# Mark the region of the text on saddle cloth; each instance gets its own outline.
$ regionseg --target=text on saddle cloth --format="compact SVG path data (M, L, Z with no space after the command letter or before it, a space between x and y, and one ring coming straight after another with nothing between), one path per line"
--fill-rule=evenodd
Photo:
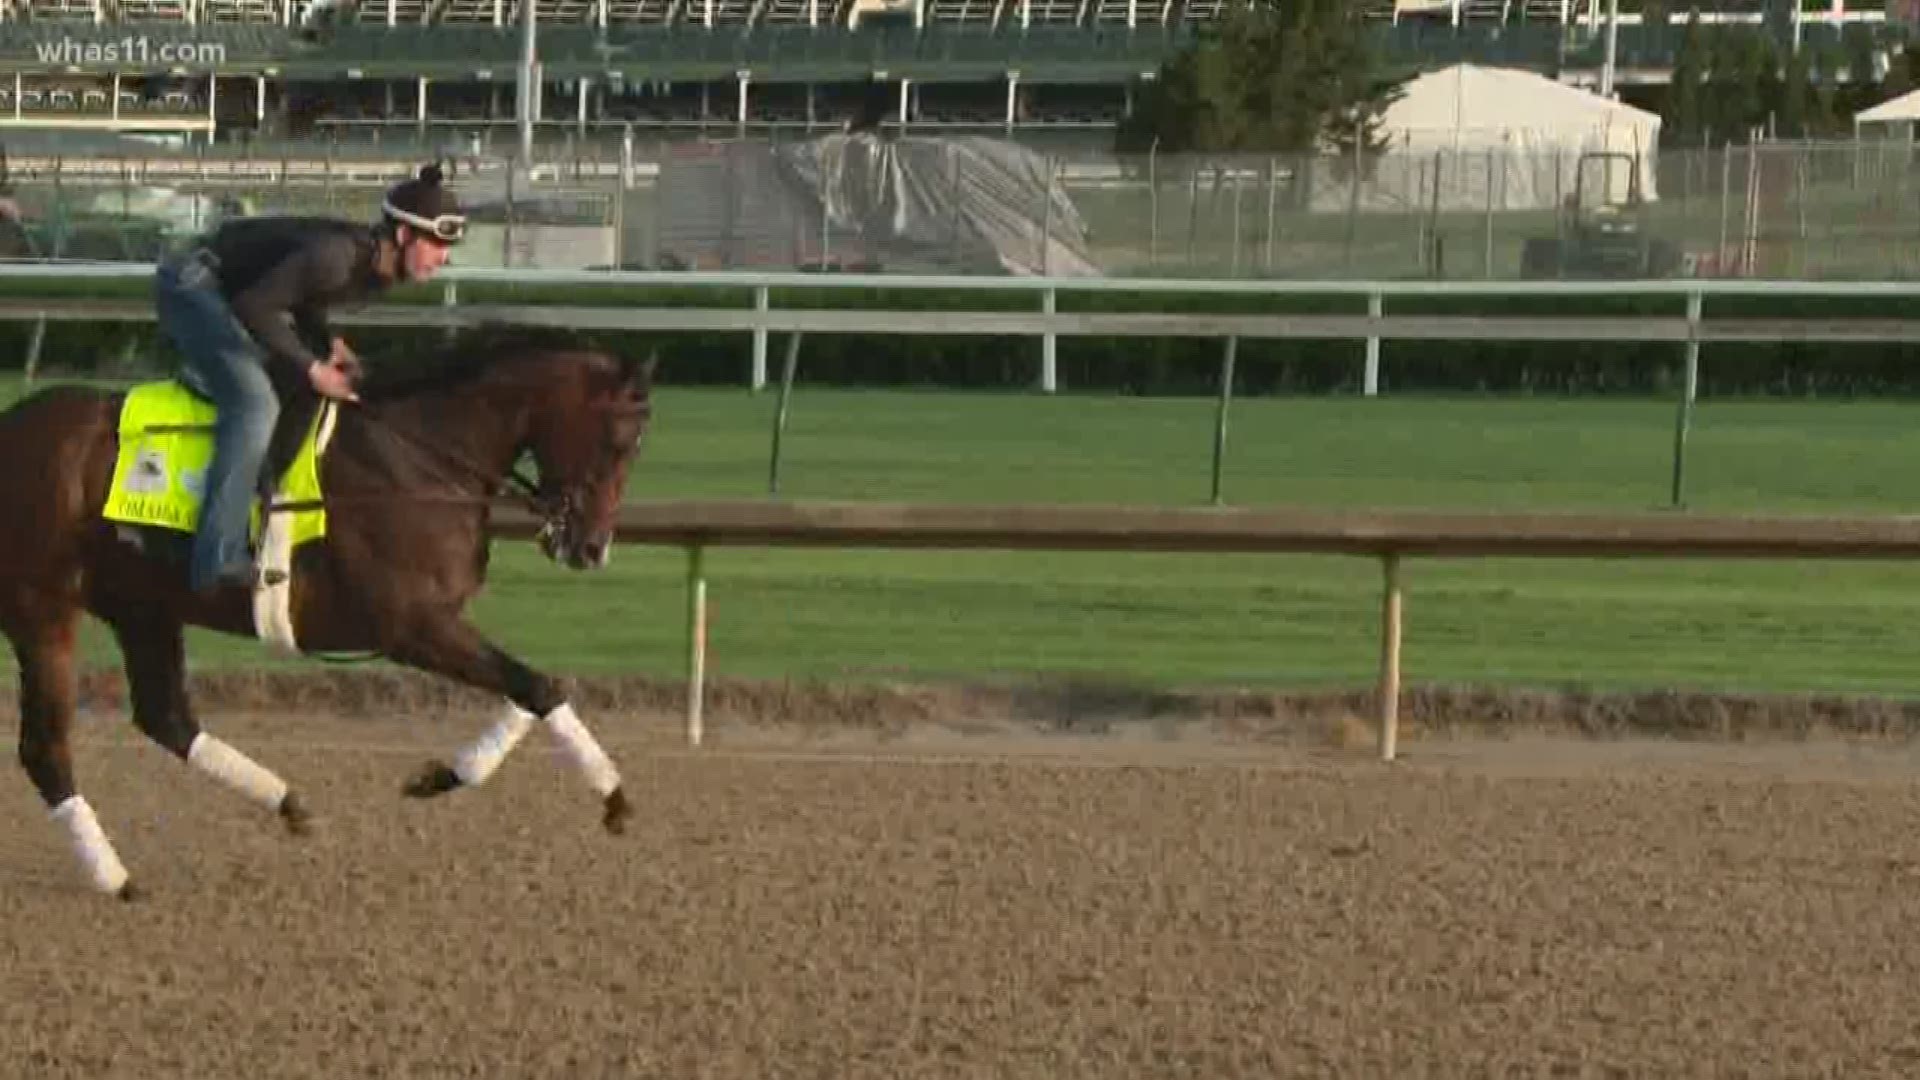
M128 392L118 423L119 446L104 513L107 520L134 525L159 527L190 533L196 529L205 495L205 480L214 450L212 426L216 417L216 407L173 380L141 383ZM319 461L331 432L334 409L318 409L292 461L279 478L276 498L287 503L317 503L320 499ZM285 512L293 548L326 535L326 511L318 506ZM257 501L251 516L251 536L258 542L262 532L262 516Z

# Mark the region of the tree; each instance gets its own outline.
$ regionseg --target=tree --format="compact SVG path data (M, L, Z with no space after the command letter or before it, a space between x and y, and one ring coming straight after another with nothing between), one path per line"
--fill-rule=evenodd
M1752 128L1765 125L1780 100L1779 57L1773 37L1752 27L1726 28L1712 35L1709 70L1703 90L1708 131L1716 142L1727 140L1744 141Z
M1338 109L1327 117L1322 132L1321 149L1335 154L1339 165L1334 175L1345 179L1353 169L1361 170L1363 176L1372 176L1372 164L1387 147L1390 138L1381 131L1381 115L1405 93L1398 84L1378 84L1365 96Z
M1836 44L1829 43L1813 50L1813 91L1807 128L1812 135L1829 136L1846 132L1849 127L1842 119L1839 85L1841 74L1847 66L1846 53Z
M1780 89L1777 116L1777 127L1780 137L1801 138L1810 135L1814 108L1812 74L1808 58L1804 50L1796 50L1788 57Z
M1662 132L1669 144L1679 147L1694 147L1703 144L1706 132L1706 119L1702 96L1702 87L1707 55L1701 40L1696 8L1684 26L1675 59L1663 117Z
M1855 87L1867 87L1879 82L1880 76L1876 63L1877 50L1875 40L1871 33L1862 32L1858 23L1842 26L1841 36L1845 52L1848 82Z
M1136 155L1156 146L1161 153L1204 152L1287 153L1380 148L1379 116L1399 91L1382 87L1371 37L1357 6L1348 0L1257 0L1249 6L1234 5L1218 23L1164 62L1156 79L1137 97L1134 112L1116 130L1115 152Z

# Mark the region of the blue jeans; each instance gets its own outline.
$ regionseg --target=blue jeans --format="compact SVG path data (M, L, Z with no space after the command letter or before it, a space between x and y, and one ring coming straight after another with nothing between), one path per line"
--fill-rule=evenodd
M264 366L264 352L241 325L221 293L211 267L194 251L165 259L156 269L156 299L159 328L186 357L179 378L189 389L216 404L214 453L207 473L203 508L191 551L189 586L197 591L232 573L251 574L254 565L249 543L250 514L280 410L280 401Z

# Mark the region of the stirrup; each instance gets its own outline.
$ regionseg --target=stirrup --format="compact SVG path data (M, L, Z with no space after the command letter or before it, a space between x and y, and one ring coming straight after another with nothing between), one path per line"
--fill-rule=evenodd
M251 592L257 592L283 584L288 580L289 572L279 569L254 567L250 573L240 572L230 572L219 580L224 584L231 585L247 584Z
M285 583L289 577L288 572L277 569L267 569L255 568L250 575L242 572L230 571L214 579L196 591L201 592L216 591L234 586L245 585L249 592L261 592Z

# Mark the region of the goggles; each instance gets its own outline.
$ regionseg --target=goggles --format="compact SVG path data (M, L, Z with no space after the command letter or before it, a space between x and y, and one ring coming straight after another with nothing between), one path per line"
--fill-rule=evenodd
M443 214L433 218L428 218L397 208L389 201L383 201L383 209L386 215L406 224L443 243L456 243L463 239L466 225L466 217L460 214Z

